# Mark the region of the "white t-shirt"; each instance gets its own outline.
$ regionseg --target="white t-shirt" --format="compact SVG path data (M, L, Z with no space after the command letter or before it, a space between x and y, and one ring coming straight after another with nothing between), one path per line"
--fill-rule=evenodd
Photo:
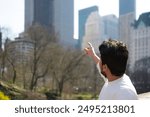
M125 73L122 77L116 80L110 82L106 79L104 79L105 83L101 90L100 94L99 95L99 99L102 100L137 100L138 98L137 93L134 86L133 85L129 77L128 77ZM100 73L101 74L99 66L99 65L98 63L97 67Z

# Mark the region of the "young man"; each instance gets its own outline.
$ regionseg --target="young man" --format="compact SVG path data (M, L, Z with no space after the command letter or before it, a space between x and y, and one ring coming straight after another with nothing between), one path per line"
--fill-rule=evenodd
M103 86L99 96L99 99L104 100L137 100L138 98L137 93L130 79L125 73L127 62L128 56L128 52L127 48L125 44L119 41L113 40L109 39L111 40L106 41L102 41L104 42L99 46L100 56L100 58L97 56L95 52L93 47L92 47L91 43L89 43L89 47L84 49L88 56L89 56L94 60L97 65L97 67L101 76L102 76L105 82L104 86Z

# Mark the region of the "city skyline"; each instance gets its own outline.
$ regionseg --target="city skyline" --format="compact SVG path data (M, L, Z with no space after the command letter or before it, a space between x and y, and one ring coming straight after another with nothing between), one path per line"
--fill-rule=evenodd
M11 36L11 37L15 38L14 37L18 36L18 33L20 33L24 31L24 0L12 0L14 1L6 0L0 0L0 17L1 15L0 21L0 25L1 27L5 27L11 30L9 31L12 33ZM74 1L75 3L75 20L74 25L75 23L74 32L74 36L75 34L77 38L78 32L78 20L77 22L78 16L78 10L92 6L97 5L99 8L99 12L101 16L112 14L115 14L118 18L119 10L118 12L119 7L118 0L113 0L113 4L107 3L110 1L106 0L85 0L79 1L81 0L76 0ZM146 1L142 2L142 0L135 0L137 1L136 10L136 19L138 19L138 18L141 13L150 11L150 6L149 8L150 1Z
M36 23L38 23L43 26L49 27L50 30L54 29L54 30L56 33L59 40L61 44L64 44L68 45L72 41L73 37L74 22L74 0L25 0L25 30L28 30L29 27Z

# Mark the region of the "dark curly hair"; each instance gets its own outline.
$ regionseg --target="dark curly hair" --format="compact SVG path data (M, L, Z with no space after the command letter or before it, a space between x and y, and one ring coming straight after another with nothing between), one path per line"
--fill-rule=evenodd
M107 41L103 41L103 42L99 47L99 49L101 57L102 63L103 65L106 64L110 70L113 75L117 76L121 76L125 73L128 57L128 53L127 46L123 43L120 41L110 39Z

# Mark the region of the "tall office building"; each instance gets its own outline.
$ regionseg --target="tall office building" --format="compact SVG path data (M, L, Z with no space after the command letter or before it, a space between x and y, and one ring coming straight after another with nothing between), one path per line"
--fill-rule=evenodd
M123 15L133 12L137 11L136 10L136 5L135 0L119 0L119 16Z
M55 32L57 33L62 44L67 44L72 45L71 43L75 41L73 41L74 25L74 0L54 0L54 24Z
M99 53L98 47L101 42L102 42L101 39L101 29L100 20L100 16L98 12L99 11L94 11L96 12L92 12L87 19L86 23L85 24L85 35L83 37L82 46L82 50L86 47L87 47L88 42L91 42L94 48L95 48L95 52L98 53Z
M32 24L37 23L38 23L45 26L52 26L54 29L60 41L60 42L65 44L71 42L69 41L73 39L74 19L74 0L25 0L25 29L28 29Z
M129 46L129 40L130 34L131 24L134 22L136 13L136 1L134 0L119 0L119 39L124 42Z
M132 41L131 38L131 26L134 22L136 14L136 0L119 0L119 40L120 40L127 44L129 52L130 52L132 47L131 42ZM130 65L131 58L130 53L129 55L129 59L128 61Z
M53 11L53 4L54 0L25 0L25 30L29 28L32 24L37 23L38 23L45 26L52 26L53 24L54 17L53 14L54 16Z
M115 15L111 14L112 15L107 15L102 17L102 39L106 40L107 39L111 38L114 39L118 39L118 34L119 36L118 31L118 19Z
M83 36L85 35L85 25L87 20L89 16L92 12L98 11L98 7L97 6L93 6L91 7L90 7L83 9L79 11L79 34L78 32L79 36L78 43L79 44L79 48L83 48L82 47Z

